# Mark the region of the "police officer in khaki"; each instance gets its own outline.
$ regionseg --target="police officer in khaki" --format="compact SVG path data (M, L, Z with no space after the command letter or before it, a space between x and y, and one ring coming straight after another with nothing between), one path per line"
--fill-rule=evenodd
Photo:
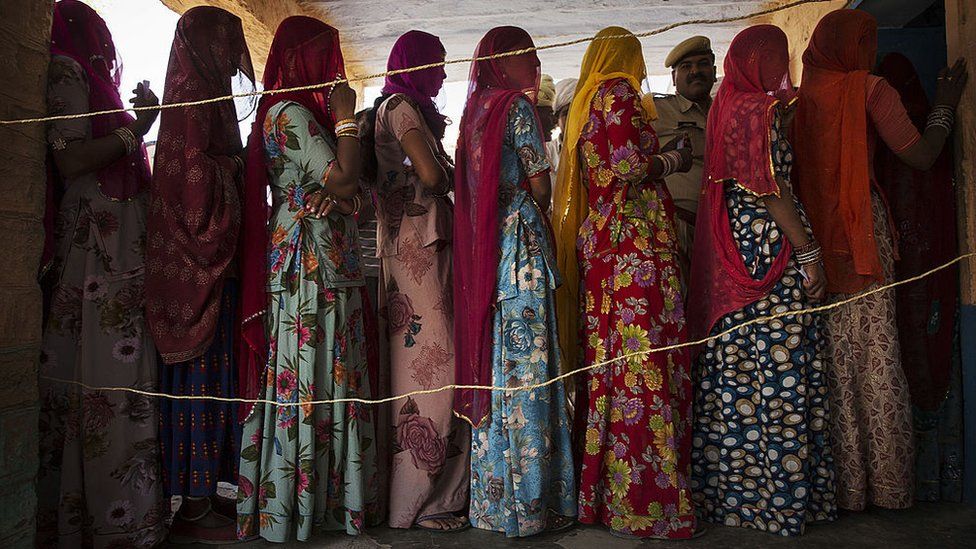
M660 95L653 97L658 116L653 125L661 143L667 143L677 137L686 136L692 143L693 161L691 170L685 173L674 173L666 178L666 183L677 208L677 218L676 223L681 255L682 282L685 289L689 280L694 229L703 173L706 121L712 100L711 92L716 80L715 56L711 49L710 40L703 36L694 36L682 42L672 50L666 58L665 65L672 69L672 77L677 93L673 95Z

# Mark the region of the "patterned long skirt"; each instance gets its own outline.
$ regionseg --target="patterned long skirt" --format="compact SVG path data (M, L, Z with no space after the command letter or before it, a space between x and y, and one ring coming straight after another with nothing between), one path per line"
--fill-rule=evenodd
M902 366L895 312L895 291L890 290L875 294L832 310L828 313L829 343L833 364L828 376L831 402L831 427L837 475L838 503L842 509L861 510L868 504L895 509L910 507L913 503L915 458L910 395ZM887 215L882 201L874 194L872 203L876 239L886 282L892 282L894 274L894 251ZM833 297L843 299L852 296L841 294ZM879 285L872 285L864 290L869 291Z
M271 354L259 398L298 406L256 405L243 427L238 500L238 533L241 538L257 534L271 542L284 542L294 535L301 541L308 540L315 530L338 530L354 535L362 533L368 516L374 513L377 490L375 468L374 425L370 408L354 402L313 406L310 401L371 396L367 364L363 302L366 291L363 287L319 288L317 283L302 278L295 293L288 289L272 293L268 323Z
M574 487L574 472L565 389L560 382L540 389L512 393L492 392L491 415L472 431L471 457L470 522L478 528L503 532L509 537L525 537L544 532L551 514L574 517L577 506ZM536 255L523 243L519 243L512 271L533 274L528 283L523 282L517 295L498 302L494 318L493 386L521 386L542 383L560 374L559 351L553 289L545 282L553 279L541 255Z
M633 353L684 341L686 333L674 229L668 230L669 220L658 212L659 199L654 193L641 195L643 216L625 220L631 235L623 238L614 252L581 261L583 271L585 352L584 363L588 365L628 355L632 356L587 372L587 401L576 404L578 417L585 412L585 420L578 420L585 429L579 491L580 523L602 524L617 532L640 537L691 538L696 526L690 491L691 388L689 356L686 350L637 355ZM671 235L671 241L656 249L637 244L659 241L660 235ZM655 219L656 227L644 219Z
M833 466L828 423L827 368L823 321L820 315L801 314L741 328L708 343L697 359L695 414L692 460L694 497L701 517L713 523L753 528L787 536L802 534L807 521L832 520L836 517ZM732 231L746 265L755 265L754 277L763 278L783 245L783 236L763 206L753 196L731 185L726 185L727 203ZM720 319L711 332L716 334L759 317L809 307L802 288L802 278L793 259L769 295Z
M215 495L218 481L236 484L240 442L240 425L237 419L237 404L206 400L182 400L160 399L160 444L163 484L167 496L205 497ZM234 324L237 319L237 280L228 280L223 287L220 315L212 343L204 355L189 361L168 365L159 362L159 373L162 392L179 395L234 397L236 390L236 364L234 354Z
M453 311L451 289L451 245L443 240L422 248L411 236L402 239L398 255L383 258L381 291L382 335L387 338L392 392L398 395L422 389L432 389L454 383ZM446 391L395 401L389 409L393 450L389 502L390 507L389 526L396 528L409 528L426 517L464 511L468 504L470 467L470 427L453 413L453 392Z

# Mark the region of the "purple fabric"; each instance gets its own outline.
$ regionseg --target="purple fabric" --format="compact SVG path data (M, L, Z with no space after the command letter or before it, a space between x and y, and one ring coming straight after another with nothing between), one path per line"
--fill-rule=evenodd
M443 65L421 70L387 76L381 93L385 96L399 93L407 95L418 104L428 126L437 139L443 139L448 118L440 113L433 101L441 89L446 78ZM422 31L411 30L401 36L395 43L388 59L387 70L392 71L444 61L445 49L438 37Z

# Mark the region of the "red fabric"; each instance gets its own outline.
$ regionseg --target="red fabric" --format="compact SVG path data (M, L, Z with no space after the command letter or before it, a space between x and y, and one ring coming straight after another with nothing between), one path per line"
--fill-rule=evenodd
M910 168L889 147L880 146L875 159L878 182L888 198L893 219L902 243L900 258L896 263L896 279L903 280L923 273L952 259L957 251L957 235L954 224L946 221L956 219L952 152L948 147L929 171L920 171ZM902 365L907 377L913 404L922 410L936 411L945 398L949 387L959 281L957 267L953 267L896 290L898 328L901 336ZM895 53L884 57L877 71L900 94L900 101L918 130L924 129L930 105L915 69L905 56Z
M87 5L76 0L61 0L54 7L50 52L52 56L57 55L69 57L79 64L86 74L89 87L89 110L96 111L124 108L119 90L122 66L118 59L110 31L102 18ZM150 176L148 159L144 146L98 171L101 192L114 199L128 200L148 187ZM41 262L42 275L54 257L54 225L62 183L56 169L48 169L45 212L44 217L45 237ZM131 123L135 119L126 112L90 117L92 139L108 136L113 130Z
M588 120L577 145L577 153L588 159L580 167L589 182L587 196L589 214L580 227L578 253L583 291L582 311L558 311L562 314L582 314L583 365L587 366L652 348L681 343L686 339L677 281L675 207L664 182L647 177L659 148L658 138L644 115L639 93L625 78L614 78L600 83L586 114ZM689 488L692 396L689 353L684 349L633 357L619 363L589 371L576 404L575 422L579 449L579 521L584 524L602 524L629 535L688 539L695 533L695 521ZM628 483L620 486L620 471L608 471L607 453L627 469ZM626 198L630 188L638 192L638 198ZM648 509L657 506L666 510L658 515ZM652 417L664 418L657 427ZM603 106L613 104L612 112L606 112Z
M234 102L228 101L162 111L147 223L146 315L151 334L164 363L170 364L190 360L203 354L211 343L220 311L222 287L236 252L240 219L240 202L238 184L234 177L235 165L231 157L241 152L241 138ZM171 51L163 99L165 103L192 101L231 94L231 79L238 70L253 79L253 73L240 19L220 8L198 7L187 11L179 21Z
M794 171L793 185L806 210L822 248L829 293L855 293L884 278L875 239L872 213L866 102L868 72L874 63L877 49L877 24L873 16L861 10L838 10L827 15L820 21L803 56L804 69L795 124L796 129L795 146L797 162Z
M455 175L455 214L453 271L455 314L455 343L456 383L463 385L492 385L492 316L499 256L498 235L498 189L501 172L501 158L505 129L512 104L517 98L529 96L534 104L541 74L538 57L533 53L472 62L469 95L461 121ZM487 33L476 48L475 58L530 47L534 44L526 31L516 27L496 27ZM477 426L490 412L491 392L457 389L453 407L458 414Z
M269 248L268 222L270 210L267 200L269 181L263 138L263 124L269 109L279 102L293 101L309 109L322 127L334 135L335 121L326 103L331 85L314 90L262 95L247 146L247 172L245 177L243 214L241 234L241 324L238 383L241 397L251 399L256 398L261 381L259 377L265 366L268 354L268 344L265 332L265 317L269 300L267 292L267 256ZM265 67L263 82L264 89L269 90L323 83L345 77L344 64L337 30L315 18L295 16L284 20L277 29ZM240 416L244 420L250 412L251 405L243 405Z
M733 40L725 60L725 77L709 112L705 159L705 175L696 229L688 312L689 331L693 339L703 338L721 317L758 300L769 293L782 276L792 253L790 242L786 241L765 277L757 281L745 266L732 233L725 200L725 184L730 180L755 195L779 195L779 188L773 170L771 155L771 131L779 102L792 99L793 89L789 76L789 56L787 36L777 27L766 24L745 29Z
M89 107L91 111L110 110L124 108L119 89L122 68L109 30L103 19L87 5L77 0L62 0L55 5L51 41L51 54L69 57L78 63L86 73L89 86ZM127 200L148 188L150 179L149 163L144 146L98 171L101 192L114 199ZM91 116L91 131L93 140L109 135L113 130L131 123L135 120L128 112Z

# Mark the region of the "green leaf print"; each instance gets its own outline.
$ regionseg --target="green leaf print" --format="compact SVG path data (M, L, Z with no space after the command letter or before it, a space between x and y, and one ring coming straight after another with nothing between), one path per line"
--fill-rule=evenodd
M283 132L287 139L286 143L286 147L292 150L301 150L300 142L296 134L291 130L292 126L288 126Z
M251 445L241 450L241 457L244 461L251 462L256 462L259 458L259 449L257 445Z

